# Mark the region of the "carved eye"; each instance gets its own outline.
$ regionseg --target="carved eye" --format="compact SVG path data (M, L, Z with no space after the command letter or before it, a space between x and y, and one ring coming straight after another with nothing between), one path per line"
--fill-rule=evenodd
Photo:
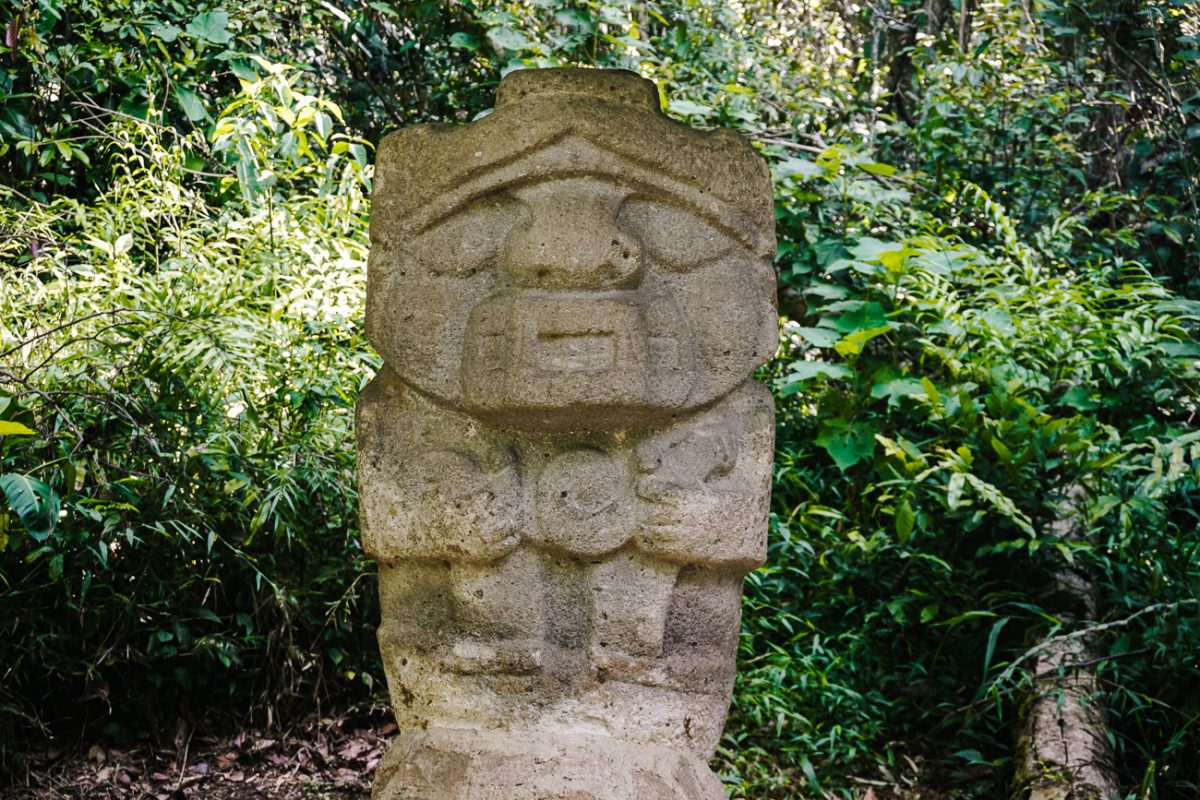
M423 233L404 247L405 255L429 277L446 276L460 278L469 278L479 273L493 271L497 263L501 247L508 232L520 221L522 213L520 204L501 197L475 203Z
M644 246L655 261L675 271L687 271L695 269L727 255L736 245L735 241L712 225L682 207L646 199L632 199L624 205L619 215L619 221L639 236Z

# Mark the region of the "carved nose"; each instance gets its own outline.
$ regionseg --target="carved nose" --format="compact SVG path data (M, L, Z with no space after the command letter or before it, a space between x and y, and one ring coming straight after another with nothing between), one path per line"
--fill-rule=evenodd
M516 287L555 290L596 290L637 288L643 277L642 245L638 237L617 227L616 218L625 193L613 186L583 179L571 179L544 183L518 191L517 196L529 210L528 220L511 231L504 242L501 270L506 282Z

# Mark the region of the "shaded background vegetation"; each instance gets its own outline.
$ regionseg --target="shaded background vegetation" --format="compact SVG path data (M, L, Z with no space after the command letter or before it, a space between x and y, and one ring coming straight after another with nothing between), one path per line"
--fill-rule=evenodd
M779 239L781 352L759 377L776 388L779 424L770 562L748 580L741 674L719 765L735 796L855 796L865 781L933 783L959 796L1002 796L1010 779L1013 727L1031 646L1078 623L1056 615L1046 577L1069 567L1096 580L1101 592L1100 669L1122 784L1134 798L1194 798L1200 787L1200 434L1196 416L1200 294L1200 7L1189 0L836 0L607 2L222 2L23 0L0 13L0 490L0 770L12 769L30 736L138 738L225 709L266 725L324 704L356 702L380 690L373 572L356 542L352 402L379 363L360 330L372 146L395 126L428 121L465 122L486 111L504 70L574 64L632 68L659 82L667 112L693 125L734 127L752 140L773 167ZM1055 535L1068 491L1078 539Z

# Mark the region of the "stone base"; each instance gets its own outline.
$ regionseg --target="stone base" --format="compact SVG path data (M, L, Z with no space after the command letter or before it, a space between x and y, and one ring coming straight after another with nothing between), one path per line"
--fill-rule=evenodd
M377 769L371 800L725 800L723 785L700 758L684 751L618 741L609 737L586 734L557 734L435 729L399 734Z

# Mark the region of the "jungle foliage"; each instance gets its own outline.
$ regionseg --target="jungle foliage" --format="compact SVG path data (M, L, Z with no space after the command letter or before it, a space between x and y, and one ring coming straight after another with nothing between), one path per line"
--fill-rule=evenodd
M735 797L858 796L865 781L934 783L957 796L1002 796L1009 776L1014 720L1030 648L1072 625L1047 609L1047 577L1067 564L1101 587L1101 672L1122 785L1135 798L1193 798L1200 789L1200 344L1200 7L1190 0L891 0L859 5L832 0L447 2L183 3L176 0L19 0L0 19L0 490L0 770L16 737L100 728L130 736L217 707L249 709L259 722L379 692L373 574L357 543L353 475L353 399L379 364L361 330L372 146L393 127L425 121L464 122L487 110L499 75L510 69L571 64L632 68L660 83L666 112L693 125L734 127L752 140L773 168L779 244L781 350L759 377L775 388L779 420L770 560L748 580L738 693L718 764ZM1058 538L1052 525L1070 494L1079 538Z

